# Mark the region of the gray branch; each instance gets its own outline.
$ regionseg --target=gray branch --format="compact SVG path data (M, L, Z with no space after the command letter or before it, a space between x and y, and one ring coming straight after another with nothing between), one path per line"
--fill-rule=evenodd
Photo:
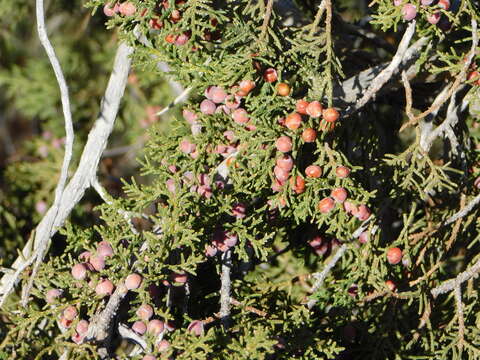
M225 330L229 328L230 318L230 311L231 303L230 299L231 295L231 280L230 276L232 263L231 258L231 249L222 254L221 277L220 302L220 313L219 313L221 321Z

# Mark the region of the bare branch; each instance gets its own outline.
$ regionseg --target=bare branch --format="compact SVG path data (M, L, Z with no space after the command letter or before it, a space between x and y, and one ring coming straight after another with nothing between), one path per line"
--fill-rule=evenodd
M220 301L220 311L219 315L225 330L229 328L230 322L231 288L231 282L230 275L232 263L231 258L231 249L222 254L221 278Z
M445 226L450 224L467 215L476 206L480 203L480 195L477 195L471 202L462 209L447 219L442 225Z
M372 81L363 95L362 98L358 99L350 108L345 111L345 117L357 111L370 101L376 94L391 78L398 69L407 52L409 44L415 32L416 21L412 21L407 28L398 47L396 54L393 57L389 65L378 74Z
M456 285L454 289L455 300L457 312L458 322L458 328L459 338L458 343L457 345L460 351L461 351L464 345L464 339L465 327L464 318L463 305L460 284L456 284Z
M454 278L444 282L440 285L431 290L431 293L434 298L441 294L447 293L455 288L455 286L459 285L467 281L472 278L477 277L480 270L480 258L475 264L465 271L461 273Z
M312 288L312 292L316 292L322 285L325 279L335 265L338 261L343 255L347 249L347 244L343 244L337 251L333 257L330 261L320 273L315 273L312 275L316 280ZM317 299L312 299L307 302L308 309L310 309L317 303Z
M98 165L101 155L106 146L109 136L112 130L122 96L126 85L131 62L130 57L134 49L122 43L117 51L111 76L101 106L100 114L89 134L88 139L83 151L77 170L65 188L58 211L54 207L50 208L35 230L35 236L29 240L22 250L21 254L11 267L15 270L14 274L5 274L0 281L0 307L2 306L18 281L23 270L35 260L43 246L48 249L51 237L64 222L70 214L73 208L82 198L86 190L95 178Z
M273 5L273 0L268 0L264 17L264 19L263 23L261 27L261 32L259 38L259 40L263 40L267 32L269 22L271 17ZM262 1L264 0L260 0Z
M192 87L188 87L181 93L166 107L154 115L160 116L161 115L162 115L168 111L176 105L183 102L187 99L189 93L192 89Z
M118 332L122 338L128 339L134 342L139 345L142 349L144 351L146 350L147 346L147 344L145 340L125 325L123 324L119 324L118 327Z

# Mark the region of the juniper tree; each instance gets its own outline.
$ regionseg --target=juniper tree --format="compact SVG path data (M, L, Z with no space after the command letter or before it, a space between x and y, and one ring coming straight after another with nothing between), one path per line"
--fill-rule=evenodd
M1 281L2 329L1 349L6 357L28 359L164 358L181 359L394 359L417 358L470 359L479 358L478 274L480 270L477 206L480 201L477 158L480 74L477 70L479 9L476 1L375 0L370 3L347 1L176 1L132 0L119 3L92 0L71 9L73 29L81 18L94 30L92 37L79 29L76 40L85 44L78 50L62 32L45 30L43 1L36 0L39 39L48 54L13 67L15 55L0 78L11 105L29 119L37 116L43 136L35 136L24 145L25 159L7 164L5 192L0 205L8 222L1 236L16 236L16 241L5 242L4 276ZM112 50L104 44L109 35L118 48L111 66ZM125 152L137 154L137 166L128 161ZM107 86L101 103L98 89ZM107 64L113 68L107 82Z

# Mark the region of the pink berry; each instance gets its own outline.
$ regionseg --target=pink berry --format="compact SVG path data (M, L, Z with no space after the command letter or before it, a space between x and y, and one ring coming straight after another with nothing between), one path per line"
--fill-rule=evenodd
M97 253L102 256L105 257L109 257L113 255L113 249L108 241L102 241L98 243L97 248Z
M91 252L89 251L85 251L83 252L78 256L79 260L86 261L88 261L89 260L91 256Z
M65 328L69 328L71 326L72 322L72 320L69 320L67 319L63 316L61 316L59 320L61 326Z
M244 124L248 122L249 121L249 117L247 112L245 109L241 108L238 108L233 111L232 116L235 122L239 124Z
M393 0L393 2L395 6L399 6L402 5L403 1L404 0Z
M350 169L348 167L342 166L340 166L336 168L335 172L337 177L342 178L346 178L348 177L350 173Z
M291 151L293 146L291 138L287 136L280 136L276 141L276 146L277 150L282 151L280 152L286 153Z
M100 271L104 269L105 267L105 261L103 256L97 255L91 256L89 262L96 271Z
M437 5L442 9L445 9L443 10L448 11L450 8L450 1L448 0L439 0Z
M137 310L136 313L139 318L146 321L150 319L153 315L154 314L154 310L151 305L146 304L142 304Z
M318 205L318 208L321 213L327 213L329 212L335 207L335 203L333 199L329 197L328 197L321 200Z
M200 105L200 110L203 114L210 115L214 114L216 109L216 106L214 102L210 100L206 99L202 101Z
M119 6L118 4L114 4L113 7L111 2L107 2L109 3L106 3L103 9L104 14L108 17L111 17L115 15L119 10Z
M361 233L358 239L359 239L359 242L363 244L367 243L369 239L369 232L367 231L365 231Z
M404 20L408 21L412 20L416 17L417 13L416 6L412 4L406 3L402 8L402 13Z
M343 203L346 199L348 195L347 191L343 188L335 188L337 189L333 189L330 196L337 202L339 203Z
M76 344L80 344L82 342L83 338L83 336L77 332L75 332L71 337L72 341L76 343Z
M38 213L42 215L48 210L48 206L46 202L44 201L37 201L35 205L35 209Z
M274 174L277 180L278 179L280 181L284 181L288 180L289 176L289 172L283 169L278 166L275 166L274 169Z
M77 309L73 306L71 305L67 307L66 307L63 312L63 316L66 320L70 320L71 321L75 319L77 317L78 313Z
M440 21L441 17L441 13L437 11L437 12L432 13L427 16L427 20L430 24L435 25Z
M135 321L132 325L132 330L141 335L142 335L147 331L147 327L144 322L140 321Z
M223 113L227 115L229 115L231 113L231 109L225 105L220 105L216 108L215 113Z
M318 235L312 238L308 243L311 247L315 248L319 246L324 242L322 237Z
M232 210L232 215L236 217L238 219L242 219L246 217L246 205L242 203L237 203L233 205Z
M79 280L83 280L86 278L87 274L87 268L85 264L81 263L77 264L72 267L71 273L74 279Z
M174 44L178 46L182 46L186 44L190 38L190 36L188 34L184 33L176 37Z
M153 319L148 322L147 329L148 332L154 335L158 335L164 331L164 322L161 321L157 319Z
M170 276L171 280L176 283L184 284L187 282L188 278L188 274L184 273L172 273Z
M211 245L207 245L205 249L205 255L208 257L213 257L217 254L218 250L215 246Z
M187 329L194 334L194 335L199 336L203 335L204 331L204 326L203 321L199 320L194 320L189 324Z
M286 182L284 181L279 181L278 179L274 179L271 187L272 191L276 192L280 192L281 191L283 187Z
M227 96L227 94L223 88L218 86L214 86L210 93L211 95L211 99L214 103L219 104L223 103L225 100Z
M225 105L230 109L236 109L240 106L241 100L240 102L240 97L234 95L230 95L226 97L225 101Z
M421 0L421 4L425 6L428 6L432 4L434 0Z
M288 172L293 169L293 158L289 155L284 155L276 159L276 166Z
M90 323L86 320L81 320L77 323L76 327L76 331L81 335L86 334L88 330L89 324Z
M131 16L135 14L136 10L136 6L131 2L128 1L121 4L120 4L119 8L119 12L123 15L127 16Z
M96 285L95 290L96 294L102 297L107 295L111 295L113 293L114 287L113 283L109 280L107 279L103 279Z
M171 178L165 181L166 185L166 186L169 192L174 193L176 192L176 189L175 180Z
M55 302L55 300L63 294L63 291L59 289L51 289L47 291L46 296L46 301L47 303L51 303Z
M141 359L144 360L156 360L157 358L155 356L151 355L146 355Z
M387 250L387 254L386 254L388 262L393 265L398 264L402 259L403 254L401 249L397 247L393 247L395 248L390 248Z
M170 344L167 340L163 339L157 345L157 350L160 352L164 352L168 350L170 346Z
M187 109L184 109L182 113L183 115L183 116L188 123L192 125L196 123L198 119L198 115L191 111Z
M238 239L237 235L230 233L226 232L225 235L224 244L229 247L232 247L236 245L238 241Z
M125 280L125 285L128 290L136 289L140 287L141 284L143 279L141 275L134 273L129 275L128 275Z
M192 143L186 139L185 139L180 142L180 149L183 153L188 154L189 154L195 151L196 149L196 145L193 143Z
M223 134L226 139L230 142L236 141L235 140L235 135L234 131L230 130L228 130L223 133Z
M368 219L370 217L371 213L370 209L365 205L364 206L363 204L358 207L358 213L354 215L361 221L364 221Z

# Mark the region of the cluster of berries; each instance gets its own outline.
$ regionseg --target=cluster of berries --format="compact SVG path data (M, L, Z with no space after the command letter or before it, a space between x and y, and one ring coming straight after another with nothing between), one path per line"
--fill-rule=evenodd
M427 16L427 20L430 24L435 25L439 23L442 18L441 10L449 11L451 5L449 0L421 0L421 5L425 7L434 6L433 10ZM394 6L402 6L402 13L404 20L409 21L414 19L417 15L417 6L413 4L407 2L406 4L404 0L394 0Z

